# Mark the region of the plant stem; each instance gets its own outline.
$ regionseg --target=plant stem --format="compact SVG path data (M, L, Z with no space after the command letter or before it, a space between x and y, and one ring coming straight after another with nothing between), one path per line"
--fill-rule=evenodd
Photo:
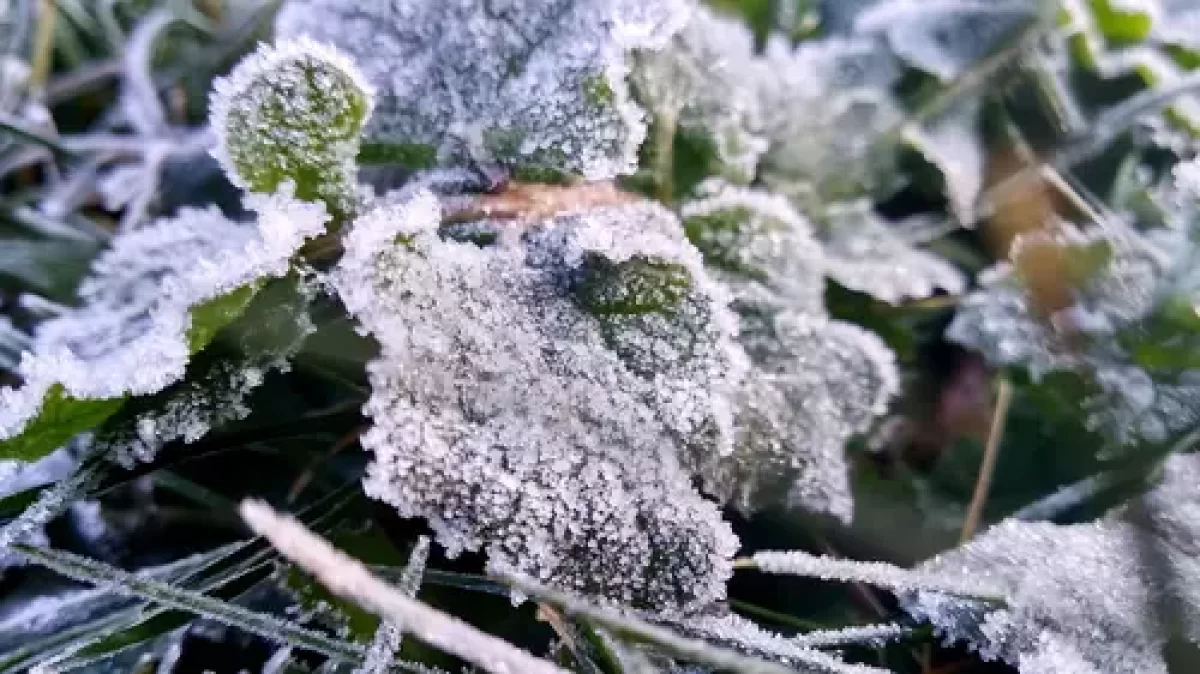
M1012 396L1012 385L1006 378L999 378L997 399L983 457L969 509L960 534L960 541L964 542L970 539L979 528L989 493L999 453Z
M54 40L58 11L55 0L41 0L31 62L29 82L30 89L36 92L41 92L48 80L52 67Z

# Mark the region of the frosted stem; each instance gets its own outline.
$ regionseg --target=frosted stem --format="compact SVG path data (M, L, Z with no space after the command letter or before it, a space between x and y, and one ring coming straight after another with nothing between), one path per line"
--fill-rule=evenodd
M142 598L174 609L186 611L257 635L271 641L309 650L333 658L357 662L364 658L366 650L363 646L346 641L338 640L269 615L259 613L198 593L186 590L110 566L101 562L58 550L15 544L15 549L29 560L72 579Z
M595 625L610 630L617 636L653 644L671 654L689 662L741 674L796 674L796 669L784 665L745 656L733 650L712 645L702 640L690 638L615 610L596 606L574 597L542 586L523 576L503 574L501 579L521 593L558 608L565 614L583 619ZM884 674L884 670L868 666L847 664L819 651L814 650L803 655L808 671L825 674Z
M881 624L825 630L815 630L797 635L792 640L795 644L815 648L836 648L853 645L878 646L888 642L904 638L911 633L913 629L896 624Z
M976 584L906 569L882 562L864 562L814 555L800 551L766 551L735 561L735 568L754 569L768 573L809 577L830 581L861 582L898 592L921 590L943 592L961 597L996 603L1005 603L1006 599L1002 590L983 583Z
M34 502L12 521L0 527L0 551L6 550L31 533L47 524L59 515L89 487L94 472L88 468L82 468L66 478L42 491Z
M355 671L359 674L383 674L390 666L401 646L402 634L400 627L392 621L384 619L380 624L367 651L367 656L361 668ZM415 598L420 587L428 557L430 546L430 539L426 536L420 536L405 567L398 587L406 596Z
M277 513L265 503L247 500L241 505L241 514L251 528L269 541L286 557L310 573L333 593L355 602L423 642L497 674L567 674L564 670L549 662L535 657L505 641L479 631L463 622L417 601L372 575L364 565L342 553L294 519Z

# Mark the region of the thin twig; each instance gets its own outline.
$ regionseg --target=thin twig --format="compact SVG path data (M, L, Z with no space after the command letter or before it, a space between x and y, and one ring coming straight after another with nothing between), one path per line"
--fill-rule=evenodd
M965 542L973 536L981 523L994 474L1004 430L1011 402L1012 392L1011 382L1004 378L1000 378L995 408L985 447L984 454L969 509L960 534L960 540Z
M1033 164L992 186L980 201L981 211L986 214L995 204L1019 193L1031 183L1044 177L1046 166L1060 174L1078 164L1094 157L1144 115L1162 109L1180 96L1200 91L1200 73L1191 73L1173 84L1143 92L1102 114L1090 125L1088 134L1082 138L1068 144L1048 161Z

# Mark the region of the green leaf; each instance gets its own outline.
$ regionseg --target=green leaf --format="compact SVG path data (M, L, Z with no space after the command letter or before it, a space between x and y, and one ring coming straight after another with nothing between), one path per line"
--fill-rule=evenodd
M357 162L361 133L373 106L370 88L351 60L333 48L305 39L262 48L239 64L231 75L214 83L210 121L218 136L218 157L230 180L247 191L272 195L285 183L292 182L299 200L324 202L331 213L344 216L353 210L357 197Z
M24 461L34 461L49 454L79 433L99 425L115 413L124 403L124 398L101 400L78 400L68 396L61 385L55 385L45 396L40 413L27 426L21 435L0 443L0 459L14 459Z
M253 283L236 289L224 295L192 308L191 313L191 326L188 332L188 342L191 353L196 353L204 349L213 339L219 331L242 315L262 286L262 283Z
M13 459L25 461L34 461L48 455L76 435L100 425L114 415L126 403L127 397L95 400L77 399L70 396L61 385L56 384L46 393L39 414L31 420L21 434L8 440L0 441L0 459ZM262 285L254 283L236 289L226 294L192 308L191 312L192 324L186 336L192 354L196 353L208 346L220 330L238 318L245 310Z
M1153 26L1153 18L1148 12L1140 11L1127 6L1131 3L1115 3L1111 0L1091 0L1090 4L1097 24L1106 39L1118 43L1132 43L1142 41L1149 37Z

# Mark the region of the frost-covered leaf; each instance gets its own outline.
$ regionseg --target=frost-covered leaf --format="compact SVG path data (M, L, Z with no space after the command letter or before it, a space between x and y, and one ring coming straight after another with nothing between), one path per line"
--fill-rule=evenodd
M827 220L822 235L829 277L846 288L867 294L881 301L897 304L906 299L920 299L932 296L938 288L954 295L963 292L966 282L964 276L950 264L933 254L917 249L903 239L864 201L833 205L826 212Z
M1200 49L1200 7L1190 0L1158 0L1157 3L1162 13L1154 23L1153 36L1159 40L1193 50Z
M293 359L315 329L309 314L310 290L305 282L290 276L267 283L239 312L242 321L226 321L225 334L233 355L221 353L192 358L186 378L157 395L127 403L120 417L106 427L96 440L104 449L105 454L124 464L153 460L159 449L172 442L194 443L219 427L246 418L251 412L249 398L263 383L268 373L288 370Z
M94 265L93 275L80 287L81 307L40 324L30 350L23 356L18 372L25 382L21 387L0 389L0 436L6 457L19 442L23 456L33 458L53 450L66 434L81 431L112 413L124 396L152 394L181 379L190 355L242 311L262 279L287 274L292 256L308 237L322 233L328 217L321 206L300 202L283 192L275 196L252 196L248 201L258 214L257 227L230 222L215 210L184 210L180 215L119 237ZM51 432L25 438L22 433L30 426L32 430L47 429Z
M972 227L975 221L975 206L983 187L987 153L979 128L981 104L976 98L966 101L908 133L907 138L916 150L941 173L945 192L952 216L964 227Z
M671 213L646 202L571 211L547 218L476 221L473 228L492 235L462 237L442 227L443 212L433 194L417 190L358 218L349 234L333 282L346 306L380 344L381 356L368 367L373 392L366 409L374 424L361 441L375 456L364 485L369 495L393 504L404 517L425 516L450 554L482 548L493 570L512 569L575 592L635 606L677 610L722 598L735 540L716 508L693 490L680 461L724 450L732 440L730 396L740 371L739 353L730 340L736 329L720 295Z
M824 275L830 266L808 223L784 198L713 181L700 186L701 197L683 204L685 231L717 275L733 292L734 306L742 319L739 339L753 366L741 390L737 406L737 441L733 454L705 457L699 468L707 490L749 512L776 501L850 519L853 507L843 452L846 440L867 428L899 388L894 356L878 338L850 324L828 320L824 305Z
M233 183L250 192L273 195L284 183L292 182L297 199L324 202L332 213L343 214L353 210L358 188L358 167L356 163L362 129L371 115L373 89L348 56L326 45L303 38L263 47L237 65L232 74L214 82L208 120L217 134L217 146L213 153Z
M1193 559L1200 546L1195 485L1200 473L1195 455L1168 458L1162 482L1146 496L1148 523L1130 519L1132 513L1119 509L1099 522L1066 526L1012 521L1001 523L967 545L922 564L920 571L950 578L985 578L1004 587L1006 605L985 605L933 591L916 591L905 594L903 605L915 617L932 622L948 641L964 641L987 659L999 658L1019 667L1022 674L1093 671L1102 674L1167 673L1162 651L1167 634L1156 606L1171 593L1186 607L1180 634L1195 643L1200 635L1200 623L1193 622L1200 607L1195 589L1199 571ZM1163 570L1151 567L1146 546L1158 548L1176 581L1165 586L1159 581Z
M1036 16L1038 0L889 0L876 4L856 17L855 32L866 35L880 34L885 36L893 52L910 64L945 80L951 80L973 65L990 55Z
M760 136L761 116L759 93L755 85L759 67L754 56L754 37L743 23L717 14L701 6L696 8L687 26L663 50L638 54L633 77L637 97L651 115L653 134L648 140L650 155L656 163L672 158L676 144L690 142L711 150L716 162L716 172L734 182L749 183L755 176L759 158L766 148L766 140ZM673 171L674 165L655 165L654 172ZM660 175L656 178L663 181L669 177Z
M1070 53L1085 67L1108 80L1130 76L1138 77L1150 89L1171 87L1185 77L1190 54L1187 50L1177 48L1179 31L1186 32L1190 14L1178 5L1152 0L1061 0L1061 16L1069 40ZM1169 122L1194 134L1200 127L1200 99L1194 94L1182 92L1171 97L1167 109ZM1096 129L1096 135L1112 134L1112 129ZM1166 38L1161 40L1157 34L1160 30ZM1059 92L1071 98L1069 92Z
M903 120L903 113L891 91L902 71L894 56L874 40L833 38L803 43L795 48L781 39L770 42L763 56L759 81L763 131L769 145L760 165L760 175L770 188L797 201L806 212L818 212L821 204L892 189L896 180L894 145L880 140Z
M632 172L646 130L640 110L631 102L625 75L630 50L661 48L686 19L690 5L682 0L531 0L481 3L476 1L376 0L350 4L337 0L291 0L277 20L277 33L283 37L306 35L331 42L354 56L378 92L377 109L367 132L367 151L429 163L477 166L523 172L577 173L591 180Z
M1056 370L1082 374L1094 388L1090 398L1082 402L1091 427L1104 431L1120 444L1132 444L1140 440L1162 441L1200 421L1200 369L1188 360L1191 328L1175 329L1165 343L1156 341L1154 327L1173 306L1175 265L1190 270L1190 253L1175 260L1133 231L1116 225L1082 232L1066 225L1052 232L1026 235L1014 243L1010 263L999 265L981 276L982 289L966 297L946 336L979 352L995 365L1025 368L1035 379Z
M781 312L757 325L749 335L744 328L742 340L755 364L739 399L737 422L738 440L735 452L713 463L705 470L706 488L750 512L781 499L790 505L833 515L847 522L853 517L853 501L844 453L847 440L868 429L875 418L883 413L900 386L893 353L876 336L850 324L801 313Z
M820 315L824 313L824 253L817 242L810 224L784 198L759 191L734 186L712 179L697 188L697 197L684 203L681 212L687 237L702 253L705 263L731 290L743 314L770 297L769 303L785 305L793 310Z

